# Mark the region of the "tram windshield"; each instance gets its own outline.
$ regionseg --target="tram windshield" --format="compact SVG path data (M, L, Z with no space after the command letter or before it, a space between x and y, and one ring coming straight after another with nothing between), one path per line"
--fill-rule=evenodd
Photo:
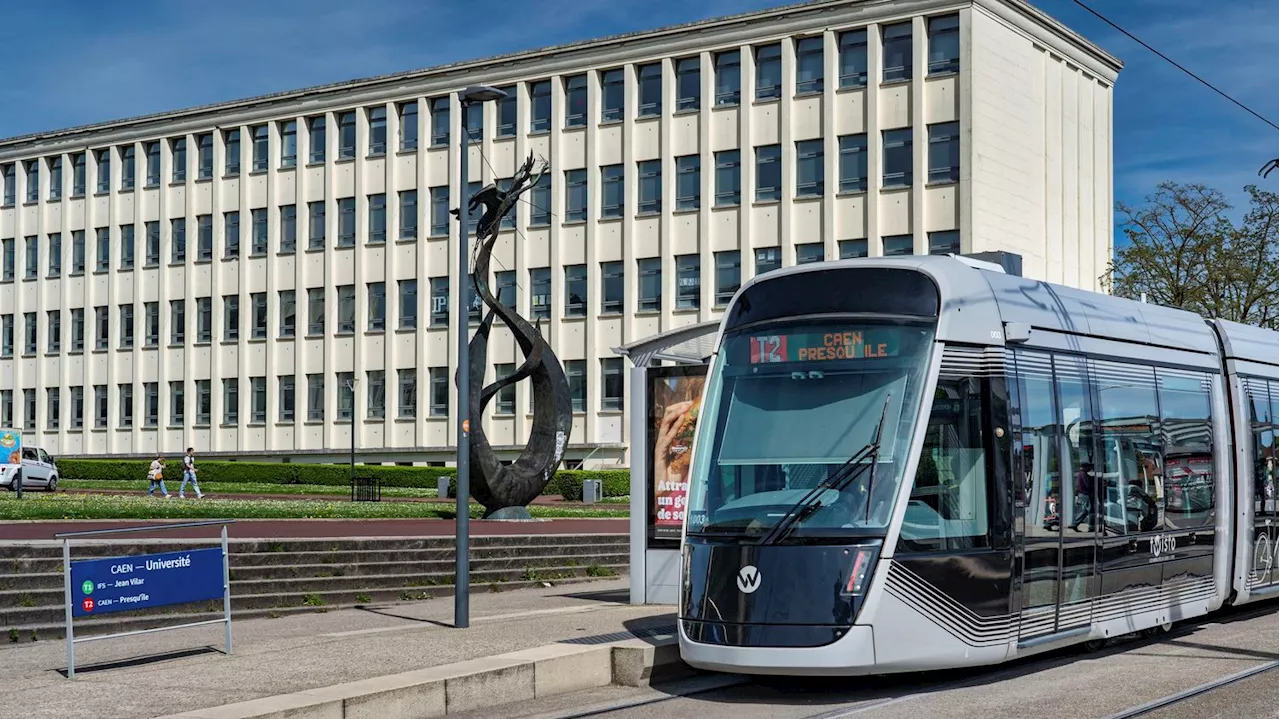
M709 375L690 480L687 532L692 535L762 537L802 504L805 509L786 533L789 540L846 536L853 530L879 530L888 524L920 406L934 332L931 325L868 320L805 322L791 321L727 334ZM879 449L848 462L874 441L879 428ZM804 503L805 495L824 482L832 484Z

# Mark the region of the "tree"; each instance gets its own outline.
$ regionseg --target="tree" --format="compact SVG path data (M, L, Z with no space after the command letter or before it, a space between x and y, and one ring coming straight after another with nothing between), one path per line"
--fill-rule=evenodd
M1104 288L1116 295L1192 311L1209 318L1219 318L1277 329L1277 290L1277 194L1249 185L1250 208L1237 226L1227 216L1232 206L1220 192L1202 185L1164 182L1138 207L1117 203L1123 230L1130 243L1116 253L1101 280Z

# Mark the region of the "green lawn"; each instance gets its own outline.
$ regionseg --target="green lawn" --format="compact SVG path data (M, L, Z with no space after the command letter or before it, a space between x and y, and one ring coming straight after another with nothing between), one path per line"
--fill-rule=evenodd
M204 483L201 490L212 496L231 497L238 495L294 495L350 497L349 487L334 485L291 484L235 482L231 483ZM146 480L139 481L123 480L77 480L65 479L59 481L59 489L94 489L136 491L140 495L145 492L149 484ZM383 498L437 498L437 491L433 488L384 487L382 491ZM624 497L605 497L601 504L620 505L629 504L630 498ZM166 485L174 496L181 485L181 479L172 482L166 481Z
M345 501L220 499L215 498L178 500L175 492L172 499L139 495L49 494L38 492L26 492L20 502L14 492L0 493L0 521L26 520L105 519L296 519L333 518L397 518L452 519L454 515L450 508L439 503L406 502L356 503ZM528 508L534 518L626 518L629 512L623 509L534 506ZM472 503L470 515L478 519L484 511L480 505Z

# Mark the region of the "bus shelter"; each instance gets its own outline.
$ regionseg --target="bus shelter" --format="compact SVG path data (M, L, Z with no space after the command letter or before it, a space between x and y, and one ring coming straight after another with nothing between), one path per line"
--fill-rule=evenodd
M720 321L715 320L676 328L613 349L615 353L631 360L633 366L629 374L630 418L631 457L630 523L630 600L632 604L677 604L680 579L680 540L688 482L689 461L693 432L704 384Z

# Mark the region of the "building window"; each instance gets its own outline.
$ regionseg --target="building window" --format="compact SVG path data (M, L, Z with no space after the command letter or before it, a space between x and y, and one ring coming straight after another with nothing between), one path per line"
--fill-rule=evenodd
M86 190L86 153L82 152L71 155L73 175L72 197L82 197ZM181 140L181 154L183 161L180 166L176 159L179 151L175 143L175 162L174 169L175 175L181 168L185 180L185 140ZM9 201L4 204L12 204L12 198L7 195Z
M158 265L160 261L160 230L158 221L147 221L144 226L145 237L144 258L145 265L149 267L153 267Z
M517 110L517 90L514 85L498 88L506 96L498 100L496 104L497 116L496 138L509 138L515 136L518 123Z
M601 410L606 411L617 411L623 409L624 397L624 379L622 358L615 357L601 359Z
M530 133L548 132L551 127L551 94L552 86L549 80L529 83L530 123Z
M385 282L367 283L367 306L368 322L367 326L369 331L382 332L385 328L386 305L385 300Z
M170 321L171 335L170 346L182 346L185 342L185 300L170 300Z
M755 95L756 100L762 100L775 99L781 96L782 73L781 60L781 47L779 43L757 47L755 51L756 72Z
M638 191L638 214L653 214L660 213L662 208L662 160L651 160L638 163L639 184Z
M13 390L0 390L0 426L9 427L14 427L13 404Z
M839 191L843 193L854 192L865 192L867 188L867 159L866 134L839 136Z
M201 215L197 217L198 228L197 247L197 260L205 262L211 261L213 257L213 238L212 215Z
M212 133L205 133L196 136L197 156L197 179L202 180L211 179L213 176L214 161L213 150L213 137Z
M883 256L895 256L912 255L914 251L914 240L912 235L896 235L892 236L886 236L882 238Z
M865 87L867 83L867 31L863 29L841 32L838 39L839 51L839 88L845 88Z
M568 265L564 268L565 278L565 317L585 317L587 313L587 269L585 264Z
M16 186L15 165L12 163L4 165L0 165L0 173L3 179L3 200L2 205L7 207L15 204L16 194Z
M309 163L316 164L325 162L326 156L326 142L327 136L325 115L311 117L307 119L309 142Z
M551 174L542 174L534 185L530 188L528 204L530 205L529 213L529 227L535 227L550 226L551 210Z
M740 50L732 50L718 53L714 56L715 86L715 106L723 106L736 105L740 103L741 88Z
M36 279L38 276L39 258L38 243L38 236L27 236L25 240L24 262L25 266L25 279Z
M252 144L251 171L256 172L265 172L269 165L269 126L264 124L250 127Z
M913 70L912 59L912 23L909 21L882 27L882 44L883 82L890 82L906 80L911 80Z
M935 183L958 182L960 171L960 142L958 121L928 125L929 140L928 163L928 182Z
M96 229L96 243L97 253L96 272L107 272L110 268L110 243L109 228L102 227ZM12 272L10 270L8 279L12 279Z
M449 400L448 367L430 367L429 371L430 391L430 406L429 411L431 417L444 417L448 416Z
M86 259L85 234L83 230L77 230L72 232L72 274L77 275L84 273L86 265Z
M293 290L283 290L279 292L279 301L280 321L279 336L283 338L288 337L294 337L296 332L296 292Z
M120 419L119 426L123 428L128 428L133 426L133 385L131 384L118 384L118 390L120 414Z
M307 374L308 389L307 414L308 421L324 421L325 394L324 374Z
M722 207L739 205L741 200L740 189L741 176L740 169L740 150L735 150L715 152L715 206Z
M822 139L796 142L796 197L821 197L824 193L824 151Z
M868 243L866 239L842 240L838 246L840 259L845 259L862 258L868 256Z
M676 256L677 272L677 286L676 309L696 309L700 307L701 282L701 272L700 257L695 254Z
M399 239L404 240L415 239L417 236L418 214L416 190L399 191L398 201L399 209Z
M566 113L565 128L583 127L586 125L587 86L587 78L584 74L570 77L564 79L565 101L565 109Z
M736 250L715 253L715 306L719 308L726 307L741 285L741 265L740 252Z
M48 275L52 278L60 277L62 273L62 242L61 233L50 233L48 236L49 249L48 254Z
M601 95L601 123L620 121L625 117L625 85L623 69L604 70L600 75Z
M47 395L47 405L46 420L47 428L53 430L59 428L60 418L60 389L56 387L46 389Z
M144 382L144 426L154 428L159 424L158 420L159 412L159 396L158 383L154 382Z
M251 338L256 339L264 339L267 335L268 317L267 296L265 292L259 292L257 293L251 293Z
M158 302L146 302L144 305L144 343L146 347L152 348L159 346L160 326L160 311Z
M699 210L701 193L700 164L700 155L695 154L676 158L677 179L676 194L676 206L678 210Z
M781 165L781 146L777 144L755 147L756 161L756 201L778 201L781 197L782 170Z
M418 320L417 285L417 280L399 280L399 329L413 330L417 328Z
M447 186L429 188L429 192L431 207L430 211L431 217L430 233L432 237L439 237L448 236L450 219L449 209L449 190Z
M266 406L266 377L250 377L251 403L251 409L250 422L259 424L265 423L267 411Z
M15 238L6 238L0 241L2 248L3 255L2 268L0 268L0 281L11 282L15 279L16 269L16 242Z
M960 254L960 231L952 230L948 231L928 232L929 252L932 255Z
M59 310L47 311L47 338L48 352L54 354L60 352L61 344L61 314ZM147 303L148 311L157 304L155 303Z
M781 255L779 247L767 247L755 249L755 275L759 275L781 268Z
M675 64L676 86L676 112L700 110L701 90L701 58L697 56L677 60Z
M229 176L237 176L240 172L241 154L240 129L233 129L224 132L225 167L224 175Z
M795 47L796 91L797 95L818 94L823 91L824 71L824 39L821 35L797 40Z
M338 315L336 333L341 334L354 333L355 329L356 301L355 285L342 285L337 287L338 307Z
M210 380L196 380L196 410L195 425L199 427L206 427L211 424L212 412L212 389Z
M496 296L504 303L514 307L518 304L518 295L516 283L515 271L500 271L495 273L496 285Z
M234 425L238 424L239 396L238 378L223 379L223 413L222 423L225 425Z
M430 320L431 326L440 327L449 325L449 277L444 277L430 278L431 301Z
M296 251L297 231L296 204L280 206L280 241L279 252L283 254L292 254Z
M398 417L412 419L417 417L417 406L416 369L399 369L398 374Z
M624 278L624 263L620 261L601 262L601 315L621 314L624 310L625 301Z
M418 149L419 127L419 104L417 100L412 100L398 105L399 123L399 150L403 152Z
M97 182L96 193L103 194L110 192L111 183L110 176L110 172L111 150L109 148L96 151L95 156L95 162L97 169Z
M495 415L508 416L515 414L516 400L516 384L512 383L501 388L495 397ZM516 371L516 364L494 364L495 379L510 376Z
M295 167L297 163L297 121L290 120L279 123L279 129L281 141L281 158L280 165L282 169Z
M169 381L170 407L170 413L169 426L174 427L181 427L185 425L185 381ZM102 387L101 401L105 405L106 397L105 387Z
M796 264L800 265L824 261L825 257L825 253L823 244L819 242L817 243L809 243L799 244L795 246L796 256Z
M625 203L625 188L624 169L621 164L605 166L601 168L601 218L619 218L623 216Z
M59 155L48 160L50 178L48 195L49 201L57 201L61 199L62 193L62 159ZM151 143L156 146L157 160L157 184L158 182L158 143Z
M314 201L308 203L308 250L320 250L324 248L326 235L325 201Z
M933 75L959 72L960 61L959 24L958 14L928 18L928 74Z
M353 111L339 112L337 116L338 126L338 137L339 141L338 156L339 160L353 159L356 154L356 113Z
M134 189L136 182L136 173L135 148L132 144L120 148L122 164L121 181L121 191L127 191ZM29 184L28 188L29 192L33 187L38 190L38 183L33 177L29 176L28 180ZM34 201L34 198L29 197L29 201Z
M239 339L240 312L239 299L239 295L225 295L223 298L224 341L235 341Z
M887 188L896 187L905 187L912 185L912 160L913 152L911 127L884 131L884 171L882 185Z
M35 430L37 423L36 389L23 389L24 411L24 429L29 430Z
M386 154L386 141L387 137L386 126L387 119L385 105L367 109L367 117L369 125L369 134L368 138L369 148L368 155L373 156L378 156Z
M386 193L379 193L368 196L368 209L369 215L368 219L367 242L371 244L381 244L386 242ZM354 227L352 231L354 237Z
M5 357L11 357L13 354L14 340L14 314L6 314L0 317L0 356Z
M661 62L642 65L637 68L637 78L639 101L637 116L639 118L660 116L662 112L663 88L663 71Z
M186 225L185 218L173 218L170 223L171 231L170 241L171 249L171 258L170 263L175 264L184 263L186 256Z
M125 349L133 348L134 343L134 308L132 304L123 304L119 306L120 324L120 348Z
M638 312L656 312L661 311L662 279L662 258L646 258L637 260L638 268Z
M565 222L578 222L585 221L587 217L587 181L586 170L580 169L578 170L566 170L565 175L566 180L565 217Z
M337 243L337 247L354 247L356 231L355 226L355 197L348 197L337 200L339 215L339 223Z
M296 388L295 375L285 375L279 377L279 420L287 422L294 421L295 417L296 403Z
M450 131L450 114L450 100L447 96L429 99L431 127L431 147L442 147L449 145Z
M231 258L239 257L240 254L239 211L233 211L224 213L224 257Z
M482 142L484 135L485 113L485 104L481 104L477 106L463 108L464 130L467 141L471 143L478 143Z
M38 347L38 339L37 316L35 312L24 313L24 343L23 354L29 356L36 355Z
M565 375L569 386L572 412L584 412L586 409L587 393L586 364L585 360L565 360L564 365Z
M267 253L269 247L267 217L267 211L265 208L251 209L251 253L254 255L263 255Z
M135 235L135 226L131 224L120 226L121 248L121 269L132 269L135 264L135 254L136 250Z
M381 419L385 417L385 372L380 370L366 372L366 387L367 419Z
M308 336L324 335L325 331L325 288L308 288Z
M530 268L531 315L533 319L549 318L551 314L551 281L550 268Z
M171 175L171 183L185 183L187 175L187 147L186 138L175 138L170 141L170 147L172 164ZM83 155L78 155L80 165L77 172L83 173ZM83 177L81 176L79 187L83 194Z

